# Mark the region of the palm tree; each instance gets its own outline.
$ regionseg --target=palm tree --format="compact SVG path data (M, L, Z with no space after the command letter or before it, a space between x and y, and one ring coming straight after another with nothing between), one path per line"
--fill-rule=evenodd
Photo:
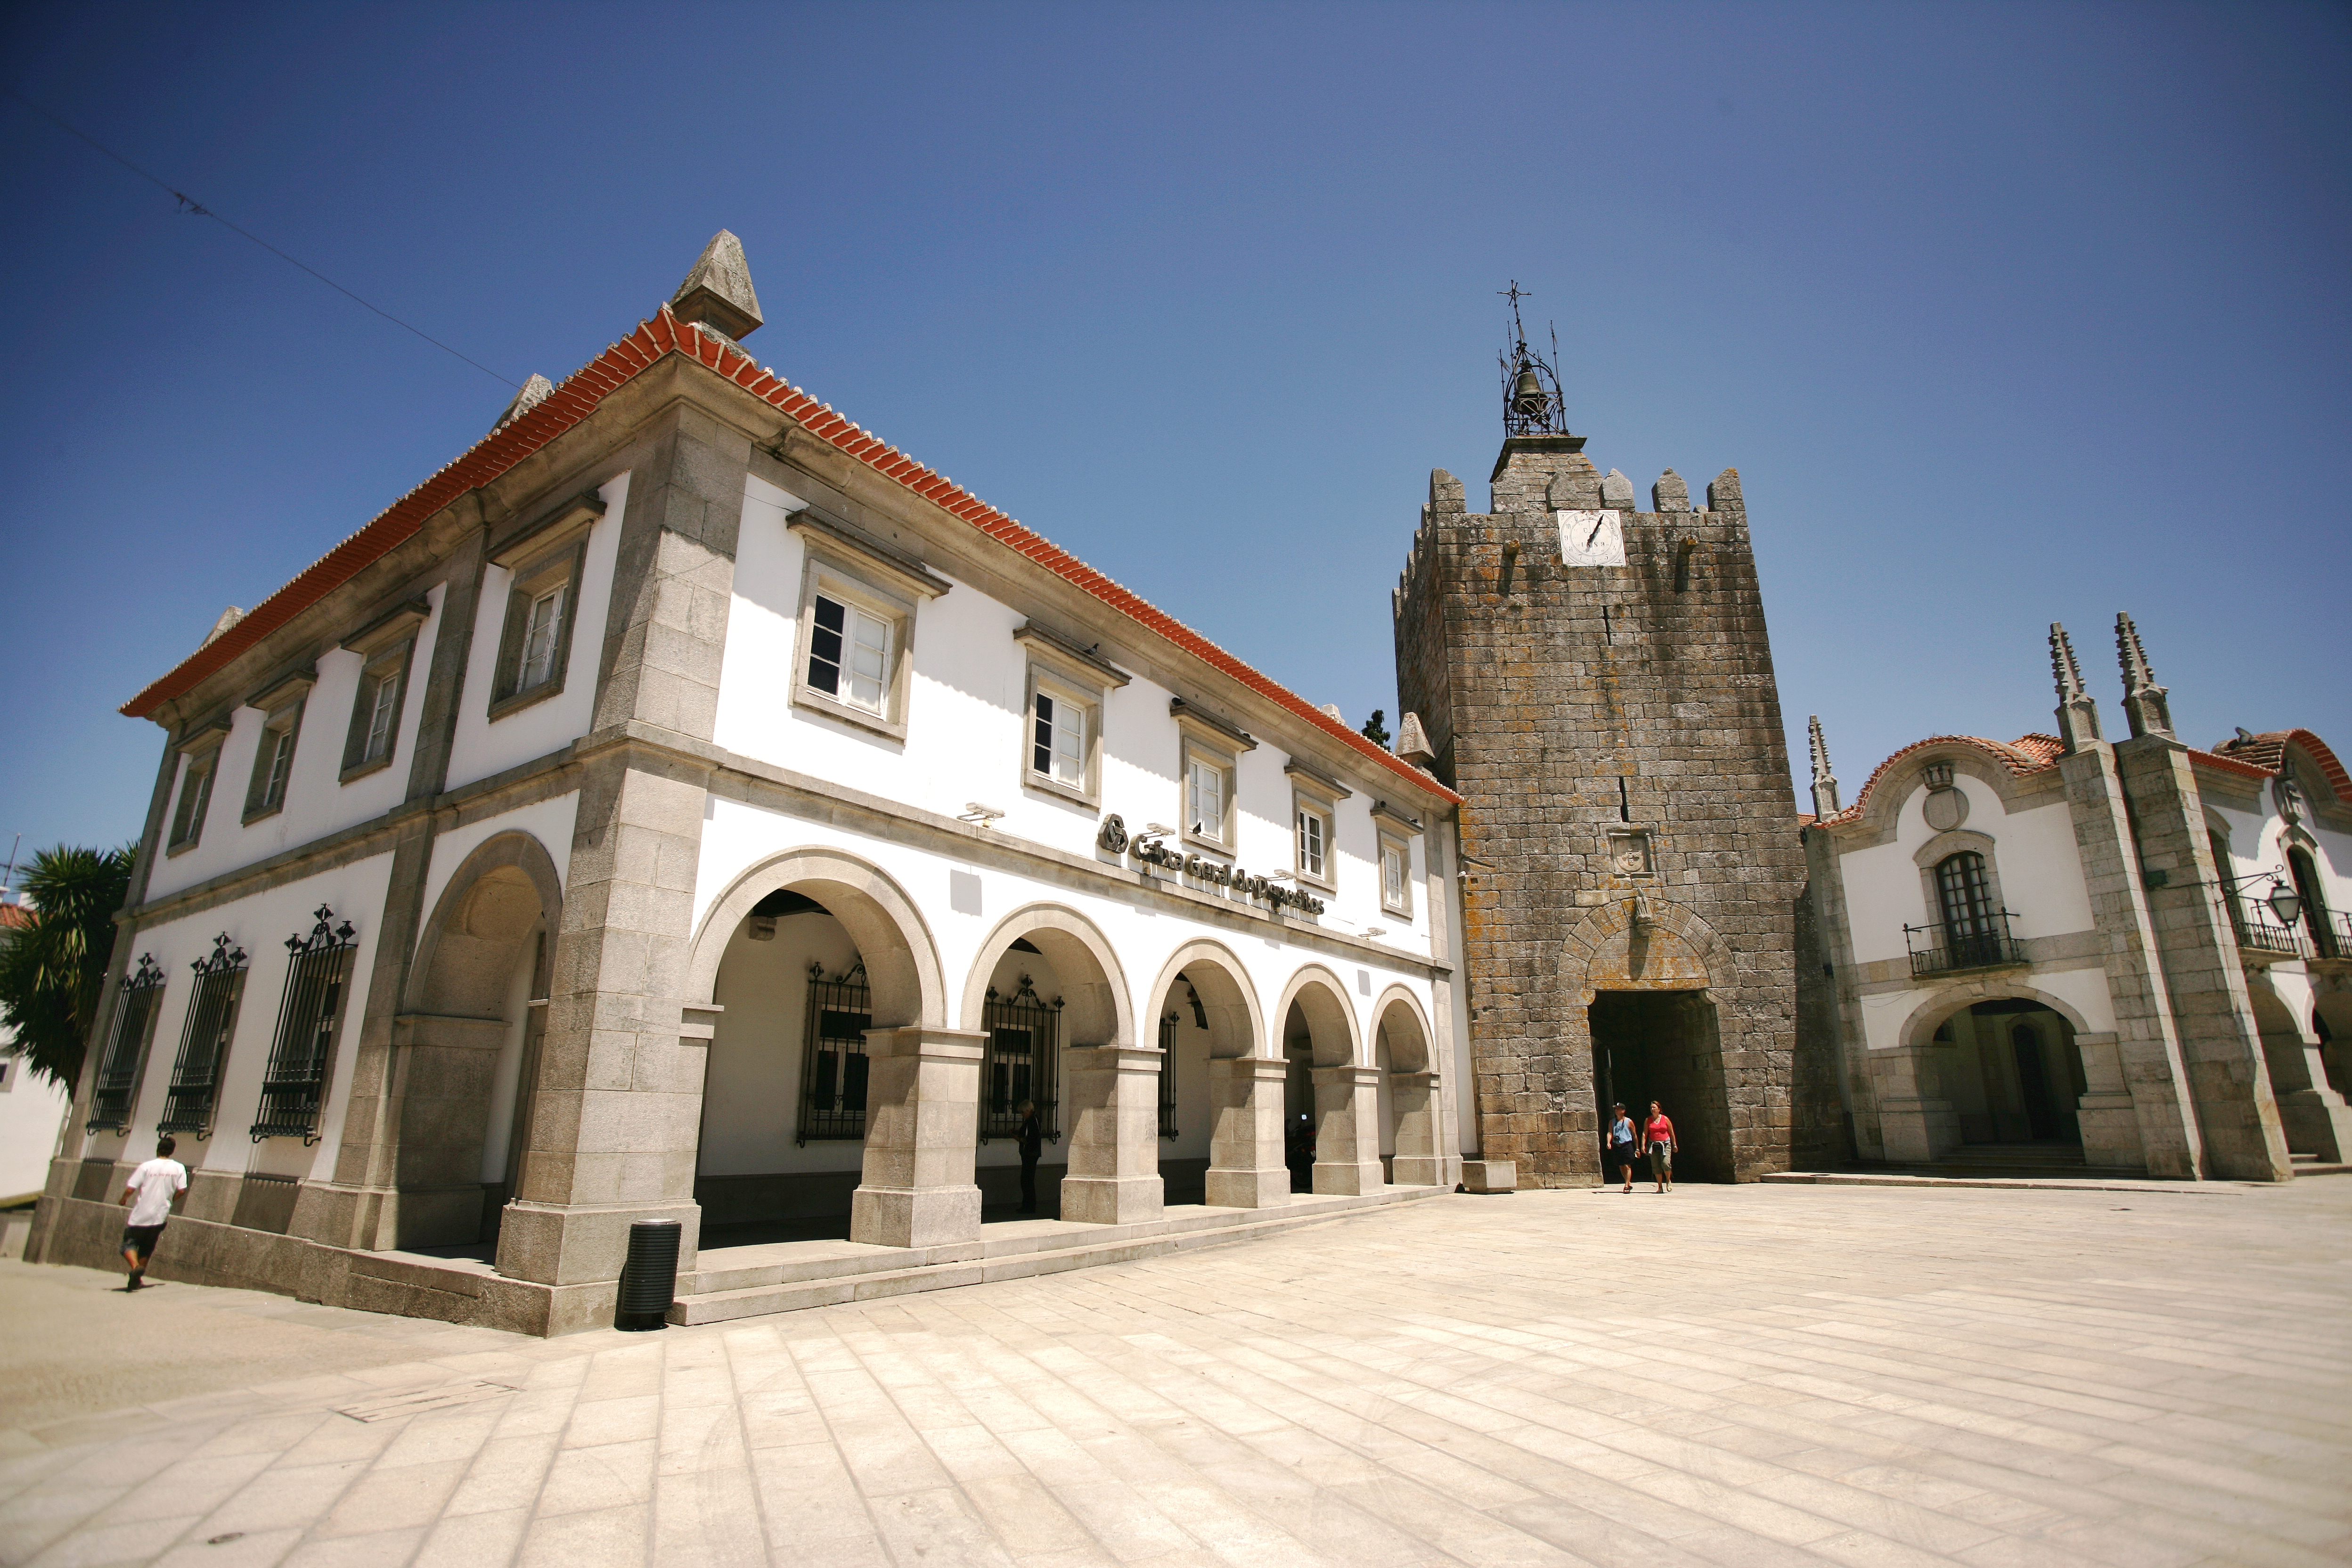
M73 1091L115 943L114 916L125 901L132 860L130 846L109 850L62 846L37 853L20 884L31 907L27 921L13 928L0 952L0 1024L14 1028L16 1047L29 1068Z

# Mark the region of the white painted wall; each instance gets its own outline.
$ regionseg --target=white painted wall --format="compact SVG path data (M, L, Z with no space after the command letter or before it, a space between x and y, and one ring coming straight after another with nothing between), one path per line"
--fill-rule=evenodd
M65 1119L71 1108L71 1094L45 1077L30 1072L23 1060L0 1045L0 1202L38 1193L46 1184L49 1162L57 1151Z
M323 653L316 660L318 678L307 699L282 809L247 826L240 820L267 713L246 706L235 710L203 829L194 847L158 858L150 879L149 898L159 898L380 816L404 799L445 584L436 584L425 595L434 612L417 630L415 650L392 763L347 784L338 782L364 661L360 654L339 648ZM187 772L182 759L164 826L167 837Z
M436 837L428 862L422 907L424 920L430 920L457 868L480 844L503 832L519 831L533 836L552 859L560 887L568 881L570 852L579 798L575 790L451 829Z
M590 531L563 690L557 696L490 720L488 712L505 620L511 572L497 565L485 569L446 785L452 789L560 749L587 731L593 721L596 686L612 594L614 571L630 476L625 472L598 489L607 510Z
M790 703L805 550L784 520L803 504L797 497L753 477L747 483L714 739L729 750L933 812L954 816L974 800L1006 811L992 831L1091 857L1100 814L1023 784L1028 655L1011 635L1028 616L960 582L945 595L919 604L911 640L913 669L903 743ZM1133 832L1150 821L1179 821L1180 730L1167 710L1174 693L1139 675L1107 695L1102 717L1101 811L1120 813ZM1410 921L1388 915L1380 903L1372 798L1360 789L1339 805L1335 830L1337 894L1327 896L1324 923L1350 933L1379 926L1382 942L1418 955L1430 951L1425 901L1417 895ZM1238 760L1237 863L1260 874L1290 870L1295 857L1289 755L1244 712L1230 714L1261 742ZM707 877L698 884L698 917L719 890ZM1418 895L1426 849L1415 841L1412 874ZM1101 655L1125 668L1117 648L1106 646Z
M1993 860L2005 905L2014 913L2010 931L2021 940L2091 930L2093 917L2068 811L2063 800L2009 815L1993 786L1963 773L1954 782L1970 805L1962 828L1994 839ZM1855 963L1902 961L1906 953L1903 927L1935 923L1941 916L1928 901L1915 857L1938 833L1925 820L1924 804L1930 792L1921 784L1903 800L1894 841L1843 853L1837 861L1845 894Z
M248 955L247 975L232 1037L226 1076L217 1100L213 1136L204 1142L180 1134L177 1157L194 1169L329 1177L345 1112L358 1028L365 1008L392 858L384 853L139 931L131 956L151 952L168 978L137 1093L129 1135L93 1134L86 1152L88 1157L143 1159L151 1152L194 985L189 965L212 952L215 934L225 931ZM288 970L287 937L310 933L313 910L323 902L356 928L358 942L335 1048L319 1141L306 1149L299 1139L282 1138L254 1144L246 1131L255 1115Z

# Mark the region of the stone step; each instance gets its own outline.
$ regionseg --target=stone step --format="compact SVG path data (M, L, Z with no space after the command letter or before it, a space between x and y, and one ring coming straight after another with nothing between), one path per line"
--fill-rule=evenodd
M1375 1194L1307 1197L1278 1209L1214 1209L1195 1205L1160 1220L1118 1226L1086 1226L1056 1221L1009 1222L986 1226L981 1241L924 1250L856 1247L853 1244L777 1244L779 1247L822 1247L840 1253L835 1257L732 1261L722 1255L767 1248L722 1248L718 1261L697 1268L693 1293L681 1293L669 1310L668 1321L681 1325L712 1322L1129 1261L1253 1238L1401 1203L1446 1195L1447 1188L1389 1187Z

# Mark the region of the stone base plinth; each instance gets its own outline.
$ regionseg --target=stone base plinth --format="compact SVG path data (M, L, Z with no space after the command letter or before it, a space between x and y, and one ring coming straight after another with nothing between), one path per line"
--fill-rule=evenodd
M895 1188L861 1185L852 1193L851 1240L868 1245L905 1247L928 1247L971 1240L980 1235L982 1205L980 1188L976 1185Z
M1095 1224L1143 1223L1160 1218L1164 1211L1164 1191L1161 1177L1150 1176L1068 1176L1061 1184L1059 1217L1065 1221Z
M1465 1159L1460 1162L1460 1184L1465 1191L1475 1194L1503 1194L1516 1191L1516 1161L1507 1159Z

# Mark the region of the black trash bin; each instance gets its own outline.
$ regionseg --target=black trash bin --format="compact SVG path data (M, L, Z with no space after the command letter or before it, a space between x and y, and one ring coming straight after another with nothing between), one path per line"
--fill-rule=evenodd
M667 1328L667 1313L675 1297L678 1258L682 1241L682 1223L677 1220L650 1220L631 1224L626 1258L619 1284L614 1325L619 1331L640 1331Z

